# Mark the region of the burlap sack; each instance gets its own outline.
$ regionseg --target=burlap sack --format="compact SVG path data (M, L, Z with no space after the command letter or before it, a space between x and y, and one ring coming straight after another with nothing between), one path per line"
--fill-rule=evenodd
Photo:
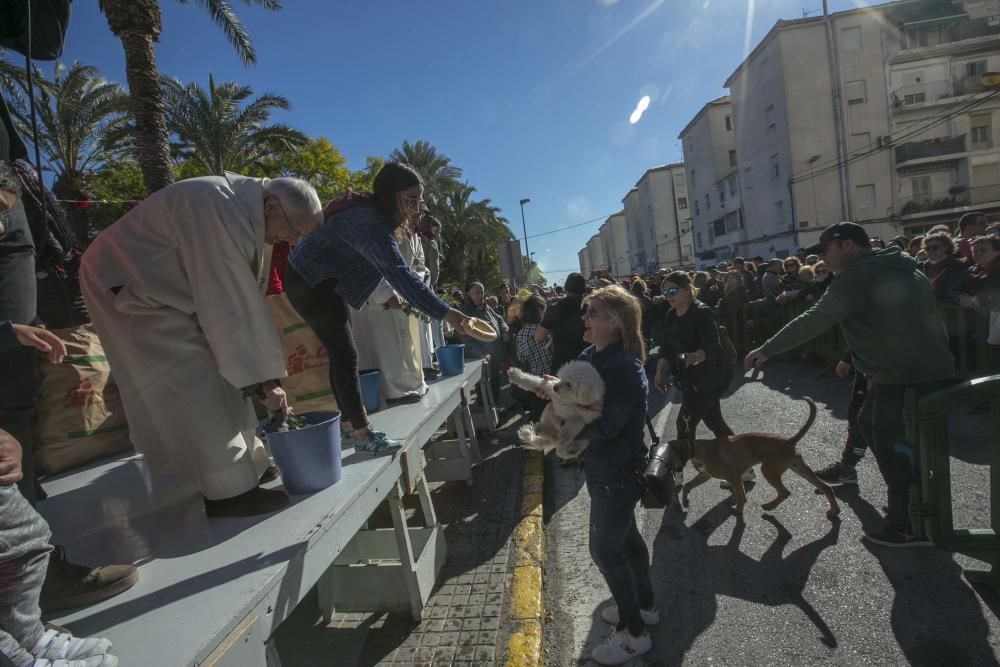
M40 383L38 403L38 422L35 461L37 469L43 474L55 474L130 449L128 427L118 388L111 377L109 364L92 324L52 331L66 343L67 355L62 364L52 365L45 355L39 355Z
M297 414L338 409L329 381L329 361L326 349L290 304L285 293L265 297L266 301L280 339L288 376L280 381L288 396L289 404Z

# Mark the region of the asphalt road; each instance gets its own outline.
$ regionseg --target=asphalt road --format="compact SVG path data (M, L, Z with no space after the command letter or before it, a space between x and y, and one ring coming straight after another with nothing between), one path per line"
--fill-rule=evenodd
M745 524L741 529L730 512L731 496L711 481L692 492L690 509L637 510L638 523L651 551L653 582L662 619L652 630L654 650L634 665L801 665L822 662L837 664L997 665L1000 599L987 591L970 587L961 576L961 566L976 562L935 548L889 549L861 542L862 528L879 526L885 493L873 459L867 457L859 466L859 486L839 489L843 521L833 524L825 518L825 501L806 482L789 472L784 479L793 496L769 515L758 506L774 495L765 481L749 490ZM547 462L545 508L547 551L545 586L547 621L545 632L546 663L550 665L593 664L588 655L612 630L597 614L611 599L602 577L590 560L587 543L589 500L580 470ZM814 398L819 411L816 422L799 445L805 459L815 470L838 458L844 441L849 384L806 362L769 363L755 379L736 378L722 408L733 430L795 433L807 414L802 395ZM952 432L954 507L956 526L989 527L989 499L985 415L961 416ZM666 438L673 436L676 406L663 408L663 396L654 390L660 403L653 423Z

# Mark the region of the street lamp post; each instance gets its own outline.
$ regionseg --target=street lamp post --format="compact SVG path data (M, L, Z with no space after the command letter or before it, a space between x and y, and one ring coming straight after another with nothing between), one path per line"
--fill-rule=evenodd
M530 198L520 199L520 204L522 220L522 227L524 235L525 255L528 261L528 270L530 270L530 255L528 245L528 240L527 236L524 212L524 205L530 202Z

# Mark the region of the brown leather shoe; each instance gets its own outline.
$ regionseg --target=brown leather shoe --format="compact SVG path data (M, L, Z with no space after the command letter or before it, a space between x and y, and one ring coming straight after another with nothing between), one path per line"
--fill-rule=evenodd
M210 518L235 517L242 517L253 516L273 512L284 507L290 502L286 493L280 490L265 489L257 487L247 492L227 499L213 500L205 499L206 514Z
M86 606L111 598L131 588L138 580L138 569L132 565L111 565L93 568L72 563L67 560L63 547L57 545L50 557L45 581L42 587L39 604L44 613Z

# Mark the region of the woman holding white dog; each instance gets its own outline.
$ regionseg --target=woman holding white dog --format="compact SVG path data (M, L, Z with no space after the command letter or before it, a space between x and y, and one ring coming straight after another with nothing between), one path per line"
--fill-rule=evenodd
M603 608L601 618L617 627L608 640L593 651L592 659L602 665L620 665L651 650L652 644L646 625L659 622L650 577L650 558L648 549L636 524L634 511L641 494L640 476L647 462L647 447L644 440L648 385L644 369L645 349L641 328L641 307L637 298L619 286L607 286L593 292L583 312L584 340L591 345L579 357L596 368L608 388L600 417L585 427L578 437L591 440L582 455L587 487L591 498L590 521L590 553L610 589L615 605Z

